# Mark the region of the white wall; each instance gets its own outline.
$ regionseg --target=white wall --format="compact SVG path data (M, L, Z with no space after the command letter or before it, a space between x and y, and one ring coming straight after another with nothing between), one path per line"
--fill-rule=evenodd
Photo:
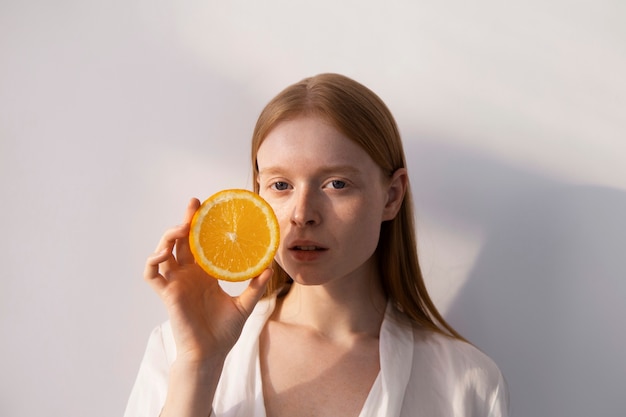
M514 416L556 416L622 415L626 405L626 331L626 267L623 261L626 244L626 80L626 3L618 1L477 2L375 1L258 2L154 1L140 0L33 2L6 0L0 3L0 213L2 279L0 283L0 416L121 416L150 330L166 317L162 306L140 277L144 261L165 228L179 222L189 196L205 197L224 187L249 187L248 142L255 119L265 102L287 84L322 71L342 72L374 88L391 107L403 132L417 204L422 261L433 295L452 323L498 362L510 383Z

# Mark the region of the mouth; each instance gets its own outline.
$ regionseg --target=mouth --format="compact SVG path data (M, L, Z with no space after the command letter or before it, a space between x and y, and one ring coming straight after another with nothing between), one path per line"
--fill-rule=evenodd
M301 251L321 251L326 250L328 249L319 246L309 245L296 245L289 248L290 250Z
M323 246L318 242L311 240L300 239L296 240L295 239L289 243L288 247L287 245L288 250L292 251L303 252L319 252L328 250L328 247Z
M318 262L323 259L324 255L329 249L328 247L324 247L312 241L303 241L295 242L295 241L287 247L292 260L298 263L303 263L305 264Z

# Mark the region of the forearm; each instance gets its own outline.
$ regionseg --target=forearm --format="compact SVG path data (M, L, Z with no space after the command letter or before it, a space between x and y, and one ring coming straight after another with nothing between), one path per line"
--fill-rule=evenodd
M160 417L208 417L211 412L212 403L218 382L222 371L224 360L223 358L217 358L201 365L184 363L175 361L171 366L167 395L164 407L161 413Z

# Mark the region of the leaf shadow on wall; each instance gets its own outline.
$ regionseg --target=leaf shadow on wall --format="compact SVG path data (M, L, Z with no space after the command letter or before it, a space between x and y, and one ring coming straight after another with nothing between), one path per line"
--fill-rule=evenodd
M405 142L407 156L418 216L423 220L459 224L466 223L479 228L484 235L484 241L473 267L445 316L450 323L498 363L509 383L513 413L517 415L537 416L541 415L560 416L618 415L626 405L623 389L626 384L626 361L622 358L626 348L626 332L622 321L626 316L626 219L626 193L621 190L562 182L533 171L532 167L514 167L473 151L420 140Z

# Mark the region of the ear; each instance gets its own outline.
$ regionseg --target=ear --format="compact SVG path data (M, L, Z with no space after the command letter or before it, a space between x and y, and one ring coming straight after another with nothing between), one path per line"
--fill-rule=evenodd
M408 185L408 174L406 168L398 168L393 174L387 186L387 201L383 211L382 221L392 220L397 214L402 204Z

